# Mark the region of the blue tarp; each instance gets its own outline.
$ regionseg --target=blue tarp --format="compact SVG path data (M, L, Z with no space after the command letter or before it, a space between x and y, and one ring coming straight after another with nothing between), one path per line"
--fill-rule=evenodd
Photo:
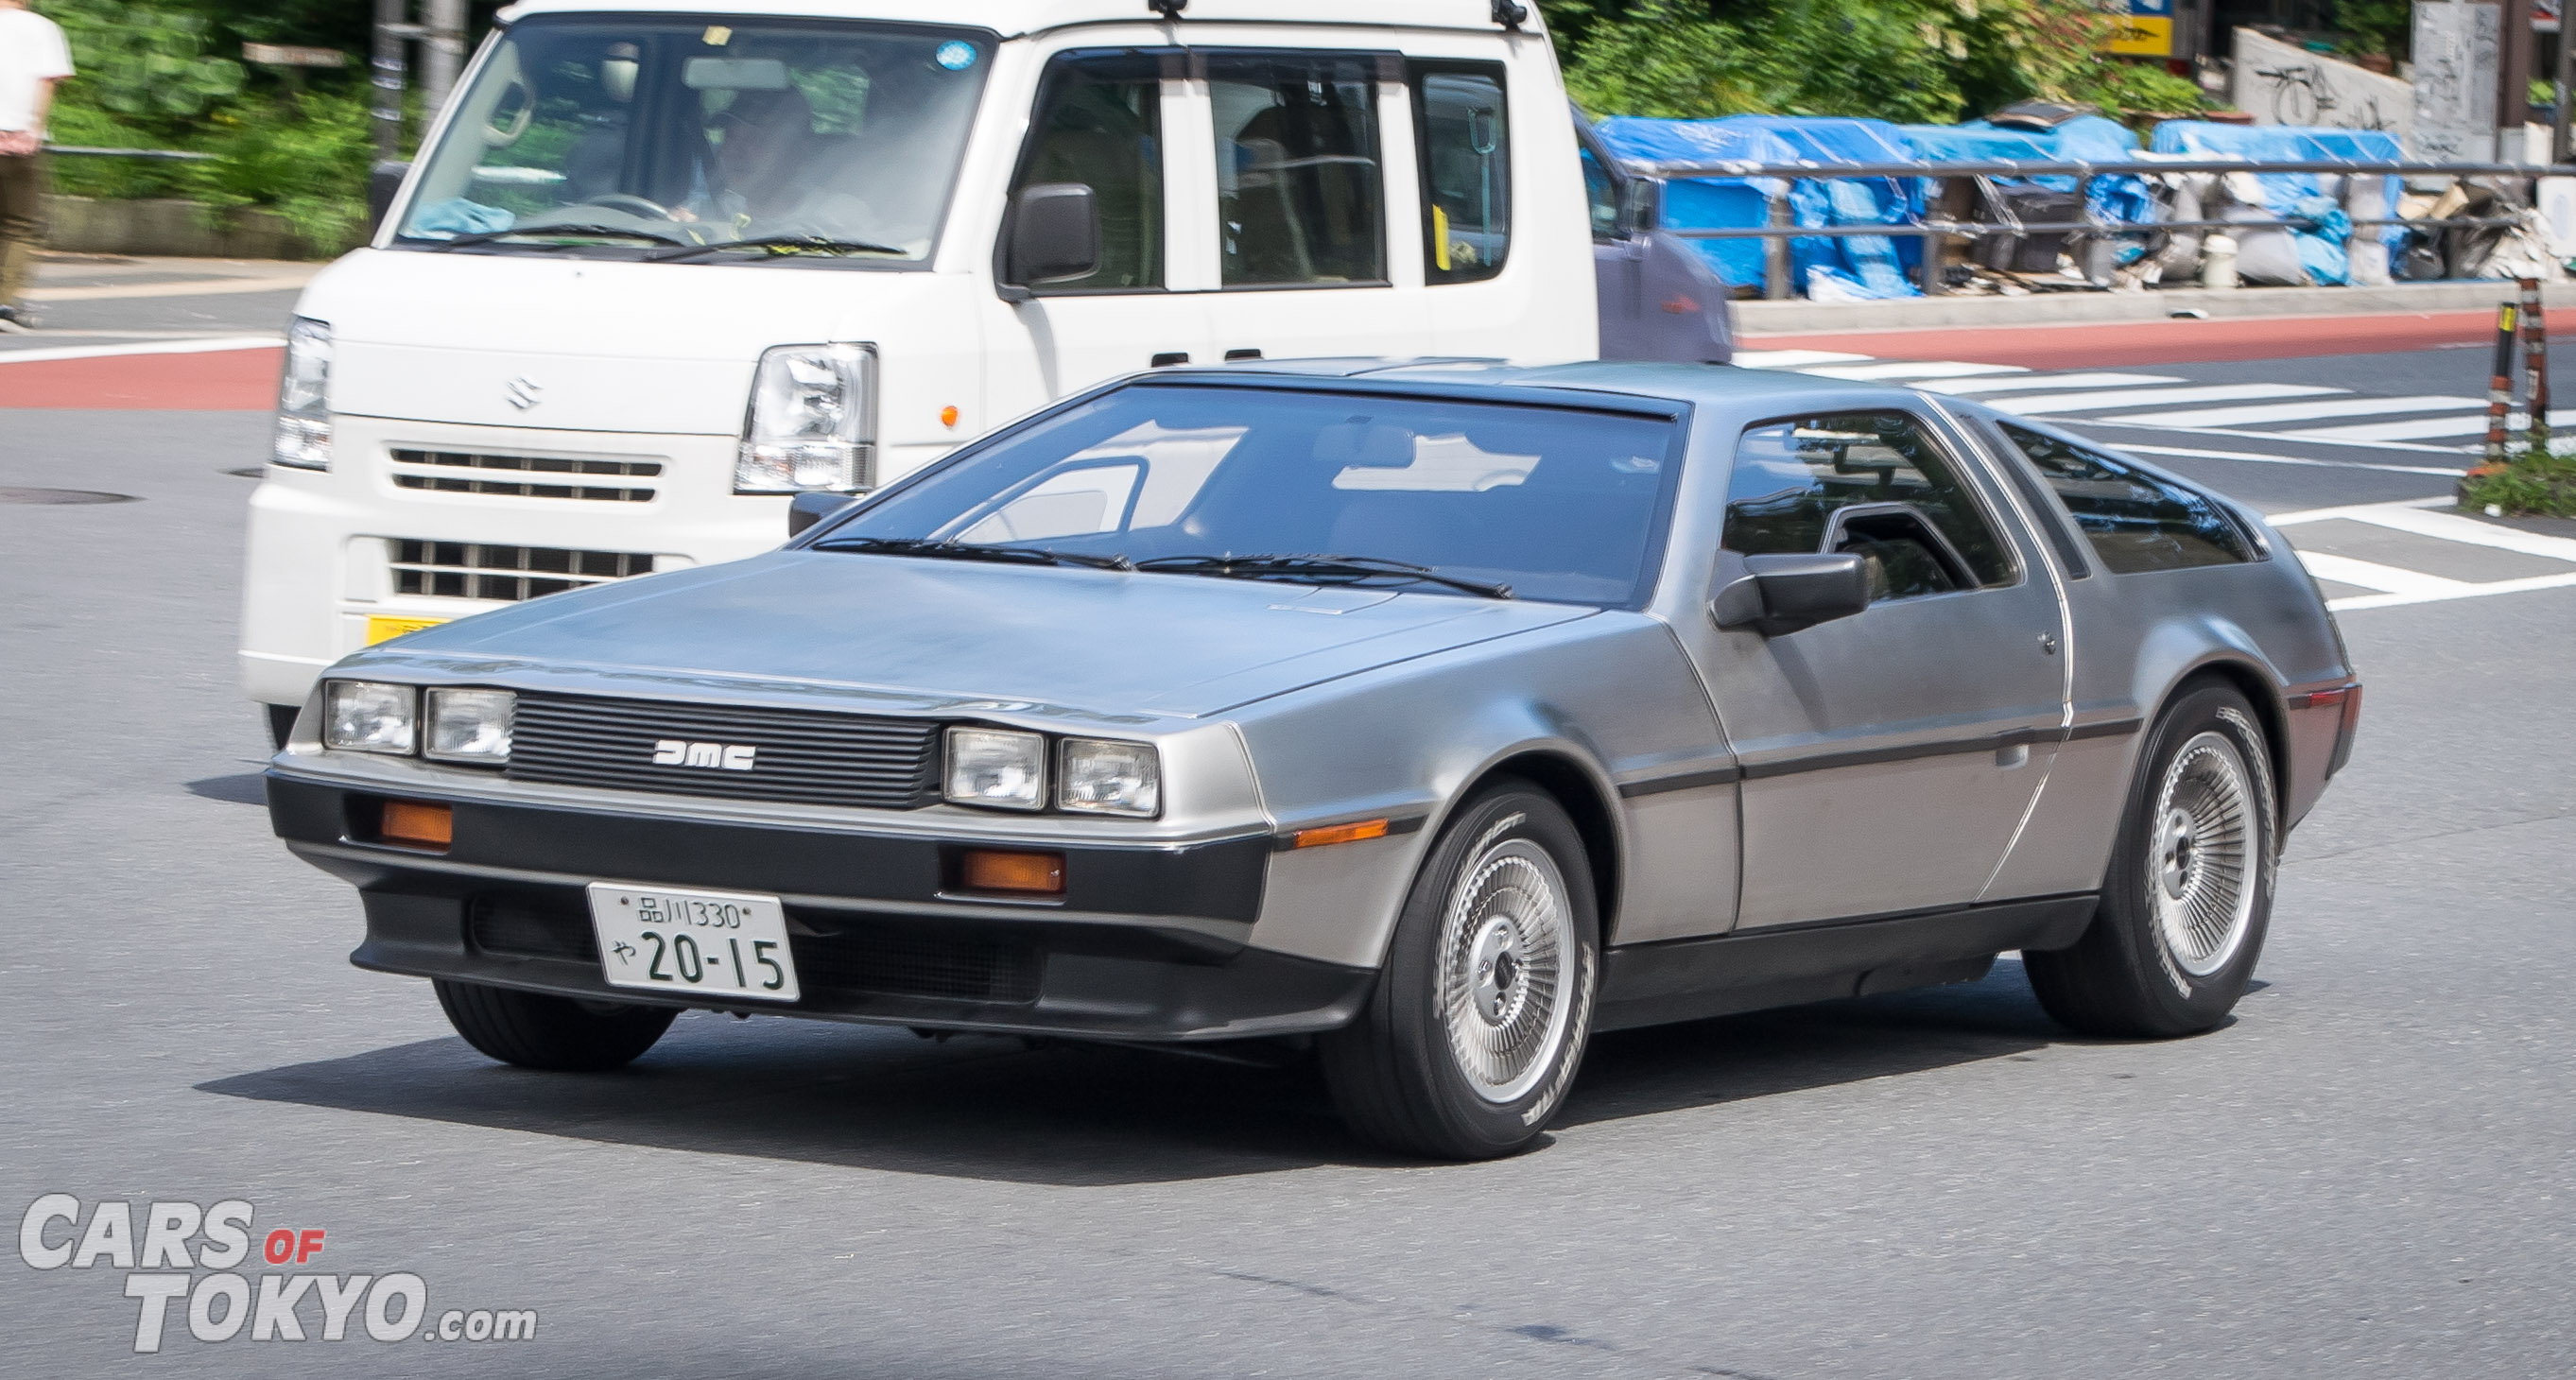
M2263 161L2347 159L2359 161L2399 161L2404 157L2401 142L2388 132L2285 126L2240 126L2197 121L2166 121L2155 127L2150 145L2152 152L2208 158L2238 157ZM2309 217L2319 222L2315 232L2294 232L2302 262L2318 283L2343 284L2350 278L2346 242L2353 227L2339 200L2326 194L2324 175L2299 173L2257 174L2266 209L2275 215ZM2383 203L2393 215L2400 189L2400 178L2386 176Z
M1850 163L1908 162L1915 156L1895 125L1871 119L1744 116L1695 121L1613 116L1595 127L1616 157L1635 161L1705 163L1724 161ZM1811 226L1919 223L1923 209L1920 180L1895 178L1811 180L1709 178L1676 180L1666 188L1664 224L1676 230L1759 227L1768 224L1772 200L1786 194L1795 225ZM1920 260L1920 240L1871 236L1792 238L1791 252L1797 286L1811 294L1821 281L1845 296L1888 297L1917 295L1906 273ZM1760 238L1692 241L1735 284L1764 282L1765 252Z

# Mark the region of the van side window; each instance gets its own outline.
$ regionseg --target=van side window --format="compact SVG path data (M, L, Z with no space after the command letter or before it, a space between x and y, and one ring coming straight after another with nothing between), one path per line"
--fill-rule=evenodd
M1580 163L1586 191L1593 237L1596 242L1614 242L1620 239L1621 206L1617 181L1588 146L1579 150Z
M2117 574L2251 561L2255 555L2245 535L2213 498L2089 449L2009 423L1999 427L2068 509L2105 566Z
M1426 278L1432 285L1489 279L1501 271L1509 248L1512 196L1504 75L1500 66L1480 64L1456 67L1416 65L1414 82L1423 184Z
M1222 281L1226 287L1384 283L1384 212L1374 58L1320 54L1209 56L1207 67L1216 138Z
M2011 583L2016 572L2011 558L1954 463L1914 418L1897 411L1803 417L1756 425L1742 435L1730 483L1723 539L1725 547L1748 555L1853 552L1867 558L1876 600Z
M1047 72L1028 144L1012 189L1014 204L1022 187L1052 183L1079 183L1092 187L1102 229L1099 269L1082 278L1045 284L1038 292L1142 290L1164 285L1164 224L1159 73L1152 63L1116 58L1098 61L1058 59Z

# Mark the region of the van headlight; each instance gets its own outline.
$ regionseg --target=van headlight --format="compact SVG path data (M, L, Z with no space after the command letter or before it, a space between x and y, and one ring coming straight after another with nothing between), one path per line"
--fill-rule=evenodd
M433 760L500 766L509 762L515 694L506 690L441 688L427 691L427 730L423 755Z
M286 355L279 394L272 459L279 466L328 471L331 462L332 426L328 403L332 348L332 331L328 323L296 316L288 326Z
M1069 737L1062 742L1056 797L1057 806L1066 811L1151 817L1159 810L1159 761L1157 749L1150 744Z
M324 683L322 743L329 749L409 756L416 742L416 692L412 686L359 681L334 680Z
M874 487L875 349L867 344L784 345L766 350L759 361L737 463L735 493L770 494L822 490L854 492Z

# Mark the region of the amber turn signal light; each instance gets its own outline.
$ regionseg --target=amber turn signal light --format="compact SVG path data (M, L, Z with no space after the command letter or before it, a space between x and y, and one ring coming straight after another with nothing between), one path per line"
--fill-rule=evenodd
M1037 895L1061 895L1064 891L1064 856L1060 853L970 849L963 852L961 874L966 890Z
M1300 830L1292 836L1292 847L1297 849L1382 838L1390 832L1391 820L1382 818L1372 820Z
M449 805L395 800L387 800L383 805L378 836L385 842L443 851L452 844L452 809Z

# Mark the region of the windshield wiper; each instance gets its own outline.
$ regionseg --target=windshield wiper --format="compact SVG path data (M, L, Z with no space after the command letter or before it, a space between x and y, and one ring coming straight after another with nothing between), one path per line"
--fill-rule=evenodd
M1037 547L966 544L952 540L868 537L848 537L817 542L813 549L889 555L1025 564L1072 565L1099 569L1126 570L1134 568L1125 557L1063 552Z
M689 246L646 256L649 262L668 261L733 249L760 249L775 254L804 251L838 254L869 254L905 257L908 252L899 248L861 241L836 239L817 235L769 235Z
M1335 555L1187 555L1152 558L1134 564L1136 570L1165 573L1199 574L1233 578L1314 577L1351 581L1380 578L1420 581L1439 584L1489 598L1508 599L1515 597L1509 585L1447 576L1420 565L1383 558Z
M523 227L459 235L437 243L434 248L441 251L488 243L514 237L550 235L592 237L610 236L637 239L694 249L701 248L677 237L653 231L622 227L582 224L563 224Z

